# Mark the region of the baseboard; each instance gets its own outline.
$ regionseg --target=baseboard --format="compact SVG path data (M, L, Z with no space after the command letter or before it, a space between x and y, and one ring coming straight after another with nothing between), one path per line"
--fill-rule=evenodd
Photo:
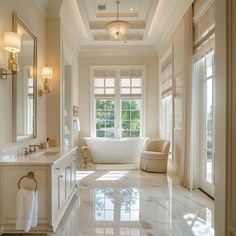
M213 200L216 200L214 198L202 189L200 188L198 188L200 191L207 195L207 196Z

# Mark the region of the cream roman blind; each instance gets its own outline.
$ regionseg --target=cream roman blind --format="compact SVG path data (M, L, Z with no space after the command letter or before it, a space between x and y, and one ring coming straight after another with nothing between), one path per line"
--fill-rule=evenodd
M121 70L120 73L120 95L121 97L125 97L132 98L132 97L137 98L141 98L142 92L142 76L143 78L142 72L143 74L142 70L138 69L134 70Z
M214 0L196 0L194 3L194 25L193 29L194 35L194 60L197 61L199 60L215 48L215 4Z
M172 60L171 55L162 63L161 68L161 97L164 98L170 96L172 93Z
M94 70L94 92L95 98L108 98L115 97L115 70Z

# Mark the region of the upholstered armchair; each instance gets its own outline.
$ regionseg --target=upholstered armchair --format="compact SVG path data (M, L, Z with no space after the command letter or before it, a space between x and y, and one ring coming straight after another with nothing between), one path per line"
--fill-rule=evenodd
M160 172L162 173L167 171L168 155L170 146L170 142L167 140L151 140L147 145L146 150L141 152L140 168L146 171L151 172Z

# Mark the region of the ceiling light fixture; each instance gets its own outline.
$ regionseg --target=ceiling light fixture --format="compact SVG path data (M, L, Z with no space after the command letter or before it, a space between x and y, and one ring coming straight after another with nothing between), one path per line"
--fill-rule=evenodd
M119 5L120 1L118 0L115 1L115 2L117 5L117 20L115 21L109 22L106 27L107 30L114 39L123 39L124 37L127 33L129 29L129 24L128 22L119 20Z

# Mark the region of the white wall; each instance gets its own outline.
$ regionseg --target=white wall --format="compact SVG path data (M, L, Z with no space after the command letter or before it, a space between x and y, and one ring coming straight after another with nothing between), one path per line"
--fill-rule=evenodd
M52 86L52 91L48 94L44 95L47 100L47 125L48 123L47 130L47 138L56 140L56 145L58 146L60 145L61 125L61 112L60 108L61 98L61 81L62 73L61 69L62 63L62 50L61 27L61 20L59 16L54 17L50 17L46 19L47 46L46 63L48 66L52 67L53 71L53 78L49 81L51 88ZM42 99L42 97L39 98Z
M38 49L38 80L40 80L40 70L45 64L45 48L46 44L45 37L45 19L43 14L36 5L34 1L30 0L9 0L5 1L1 1L0 14L0 67L7 67L7 52L3 48L3 41L2 37L4 31L12 31L12 13L14 12L18 13L25 23L37 37ZM0 80L0 141L0 145L12 144L12 88L11 77L9 77L8 80ZM46 122L46 102L45 98L37 100L37 134L38 138L34 142L40 141L46 137L46 131L47 127Z
M71 110L73 106L79 106L78 102L79 100L78 95L79 97L79 68L78 55L78 51L68 35L65 29L64 25L62 25L62 45L63 55L68 58L69 57L72 68L72 72L71 91ZM79 135L78 131L74 129L74 123L72 123L72 128L73 134L72 141L75 146L78 145L79 140Z
M155 138L159 137L159 92L158 69L158 57L85 57L83 58L79 58L79 115L81 124L80 141L80 146L83 142L82 138L86 136L90 136L90 66L109 65L142 65L146 66L146 136L151 138Z

